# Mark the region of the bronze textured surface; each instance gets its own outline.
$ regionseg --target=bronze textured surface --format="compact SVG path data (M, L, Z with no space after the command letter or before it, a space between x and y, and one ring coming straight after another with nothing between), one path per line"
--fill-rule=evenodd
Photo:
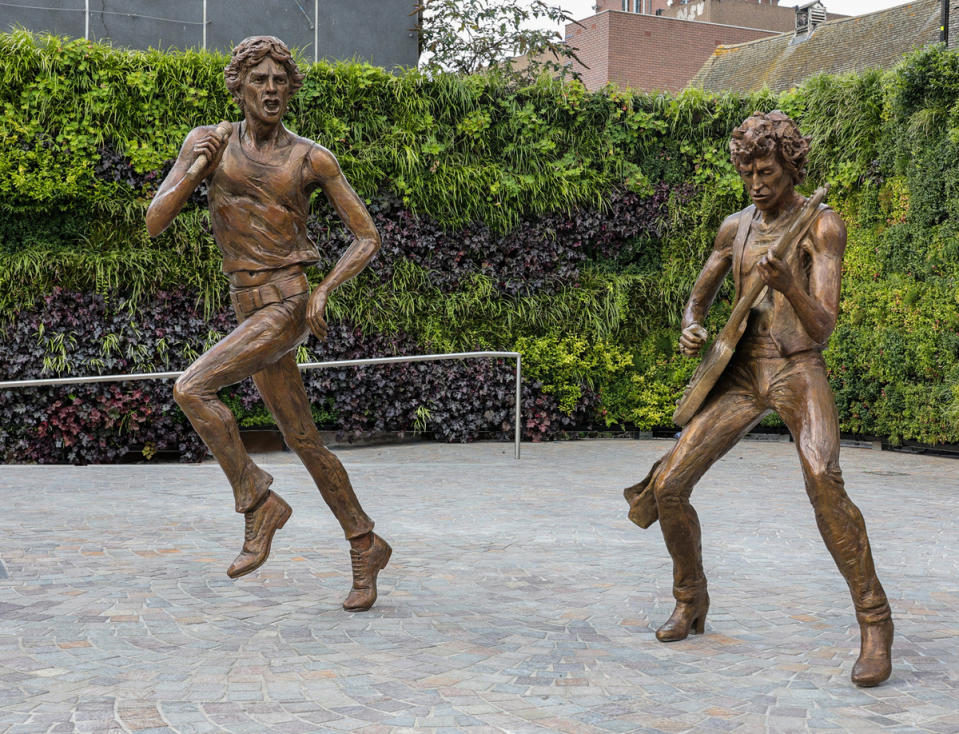
M641 481L624 490L631 520L644 529L658 519L673 568L674 612L655 634L660 642L675 642L703 632L710 603L702 552L702 533L698 515L689 498L704 473L767 415L774 412L782 418L797 446L806 492L825 544L849 588L861 634L861 650L850 677L856 685L870 687L881 683L891 675L892 615L885 592L877 576L863 516L847 494L839 461L840 439L837 412L821 353L837 323L846 231L837 213L819 204L825 192L821 188L811 200L804 199L793 188L804 180L809 141L785 113L756 113L733 131L730 143L731 158L754 205L727 217L716 235L714 247L694 285L684 310L679 346L686 355L695 355L706 345L707 335L702 324L725 278L731 273L736 290L732 314L716 341L736 349L700 405L688 419L674 444ZM778 580L769 577L765 594L774 593ZM732 329L737 339L726 338Z
M365 611L376 601L376 576L389 560L391 548L372 532L373 522L362 509L347 474L336 456L323 446L295 359L295 350L312 331L318 338L326 338L325 306L330 292L362 270L380 247L380 239L366 207L345 178L334 155L323 146L289 132L282 123L290 97L301 86L303 77L285 44L273 36L253 36L238 44L224 73L225 82L244 119L197 127L188 134L173 168L161 184L147 211L146 226L152 237L166 230L200 182L207 181L212 232L221 253L239 326L191 364L174 385L173 396L223 470L233 490L236 511L245 515L245 530L239 554L226 572L233 579L254 572L267 561L275 534L284 527L293 510L271 487L274 478L255 463L241 440L236 418L218 396L218 390L251 377L289 446L306 465L323 501L330 508L349 542L354 581L343 607L348 611ZM310 239L307 228L311 194L322 190L354 236L354 242L311 294L305 270L319 260L318 244Z

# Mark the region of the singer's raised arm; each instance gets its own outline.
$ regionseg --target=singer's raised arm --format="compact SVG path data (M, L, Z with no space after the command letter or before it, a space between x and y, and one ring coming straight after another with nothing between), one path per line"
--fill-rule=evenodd
M174 166L161 184L146 213L146 226L151 237L155 237L164 231L172 222L201 181L214 171L226 146L227 139L216 134L217 127L211 125L196 128L189 133L180 150ZM191 167L202 155L208 164L190 174Z

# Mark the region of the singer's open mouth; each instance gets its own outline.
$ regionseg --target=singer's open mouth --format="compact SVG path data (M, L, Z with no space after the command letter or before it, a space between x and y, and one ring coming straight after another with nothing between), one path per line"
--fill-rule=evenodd
M280 110L280 101L275 99L268 99L263 102L264 109L269 112L274 113Z

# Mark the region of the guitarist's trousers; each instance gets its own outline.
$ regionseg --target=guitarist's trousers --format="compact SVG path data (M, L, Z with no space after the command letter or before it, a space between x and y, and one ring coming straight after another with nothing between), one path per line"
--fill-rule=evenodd
M650 476L664 538L673 562L675 599L682 602L692 602L707 589L701 554L701 535L697 514L689 501L692 489L709 467L729 450L768 413L776 411L791 432L799 453L807 495L814 509L818 527L826 545L848 585L860 624L880 623L891 616L886 596L876 574L863 517L846 493L839 463L839 435L837 411L821 354L812 350L781 358L762 343L753 347L743 344L699 412L686 426L671 451L664 457Z

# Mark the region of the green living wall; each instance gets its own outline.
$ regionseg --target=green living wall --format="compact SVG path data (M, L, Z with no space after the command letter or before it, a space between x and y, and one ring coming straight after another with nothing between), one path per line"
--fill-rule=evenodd
M668 428L673 403L695 364L674 349L681 308L723 217L748 203L726 148L730 130L755 110L784 109L814 138L807 190L829 182L831 203L849 224L841 317L826 356L844 431L902 442L959 443L959 56L933 46L907 57L895 70L840 77L819 76L785 95L715 96L691 89L672 97L607 88L597 93L545 79L522 89L495 75L427 77L414 71L398 75L358 63L304 65L307 79L291 105L287 127L330 148L373 214L385 243L371 268L339 290L328 307L333 335L327 343L307 342L300 356L317 358L486 348L522 350L528 379L523 401L529 435L546 439L582 427ZM7 378L180 368L231 325L202 190L167 232L151 241L143 224L145 208L190 128L239 116L221 82L225 57L204 53L129 52L75 40L17 32L0 35L0 318L5 326L0 348ZM0 393L0 454L7 460L46 460L69 444L92 443L88 451L64 455L78 461L122 454L117 446L143 446L148 459L162 440L146 428L161 417L183 423L163 390L37 391ZM355 378L327 379L312 392L318 421L349 431L427 429L453 441L508 428L489 405L510 400L502 365L491 372L458 378L417 372L406 377L433 385L429 394L404 392L397 379L371 378L351 403L339 393L356 388ZM309 225L330 265L350 241L320 195ZM251 392L240 389L225 396L249 426L269 420ZM729 290L722 292L708 324L715 330L729 311ZM91 438L83 422L95 421L104 436ZM483 383L502 384L502 391L481 396ZM50 451L23 451L46 438Z

